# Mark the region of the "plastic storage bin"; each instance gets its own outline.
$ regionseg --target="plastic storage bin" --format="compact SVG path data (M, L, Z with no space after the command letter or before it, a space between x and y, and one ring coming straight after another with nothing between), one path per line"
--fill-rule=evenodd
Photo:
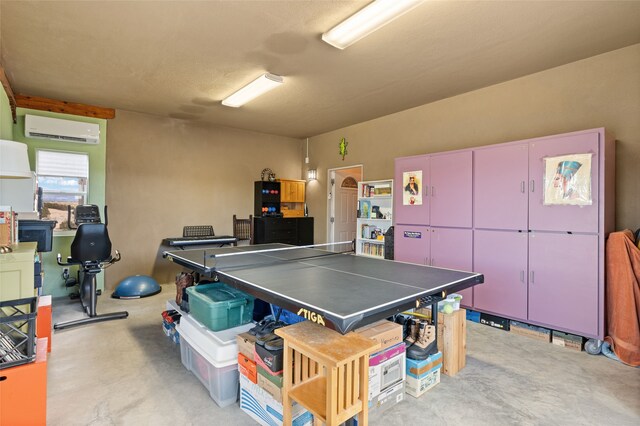
M28 298L4 301L0 301L0 370L32 362L36 357L35 321L37 312L37 300L34 296L33 298Z
M219 331L249 323L252 319L254 301L254 297L221 283L208 284L195 286L186 288L189 299L190 314L197 320L213 331Z
M216 363L203 353L199 352L196 346L184 335L182 335L180 341L181 360L183 365L195 375L207 389L212 399L222 408L235 403L238 397L239 379L239 373L236 359L226 363Z

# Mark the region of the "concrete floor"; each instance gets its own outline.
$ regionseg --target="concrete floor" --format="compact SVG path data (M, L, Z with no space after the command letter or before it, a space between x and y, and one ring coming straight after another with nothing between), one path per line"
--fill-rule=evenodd
M640 371L602 356L592 356L473 323L468 323L467 367L453 378L442 375L441 383L418 399L409 397L373 421L371 425L530 425L603 425L640 425ZM101 323L55 332L48 364L48 424L53 426L92 425L249 425L256 424L235 405L221 409L215 404L197 378L181 365L179 348L162 334L161 315L167 299L174 297L175 286L165 286L162 293L149 298L134 300L115 300L104 296L99 298L98 313L127 309L130 315L128 319ZM53 307L54 323L82 316L79 303L56 298Z

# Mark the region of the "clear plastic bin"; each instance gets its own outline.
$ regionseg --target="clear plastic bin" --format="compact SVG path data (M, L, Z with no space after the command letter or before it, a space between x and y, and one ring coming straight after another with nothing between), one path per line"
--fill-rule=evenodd
M200 352L183 335L180 341L181 360L182 364L196 376L207 389L212 399L221 407L225 407L236 402L238 398L239 380L239 374L236 362L228 364L217 365Z

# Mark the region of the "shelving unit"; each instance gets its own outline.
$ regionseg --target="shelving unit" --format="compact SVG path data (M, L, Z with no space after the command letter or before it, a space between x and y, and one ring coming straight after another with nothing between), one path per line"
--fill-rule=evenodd
M393 179L388 180L364 181L358 183L358 201L357 224L356 253L358 255L380 258L384 258L384 234L392 224L393 204Z

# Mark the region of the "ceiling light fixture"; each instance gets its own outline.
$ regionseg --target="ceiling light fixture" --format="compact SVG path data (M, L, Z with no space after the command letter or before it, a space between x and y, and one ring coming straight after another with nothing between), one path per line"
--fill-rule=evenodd
M269 73L265 73L250 83L223 100L222 101L223 105L231 107L239 107L261 95L277 87L283 83L283 77Z
M340 49L344 49L357 41L373 32L422 3L425 0L376 0L371 3L344 21L322 35L322 40L335 47Z

